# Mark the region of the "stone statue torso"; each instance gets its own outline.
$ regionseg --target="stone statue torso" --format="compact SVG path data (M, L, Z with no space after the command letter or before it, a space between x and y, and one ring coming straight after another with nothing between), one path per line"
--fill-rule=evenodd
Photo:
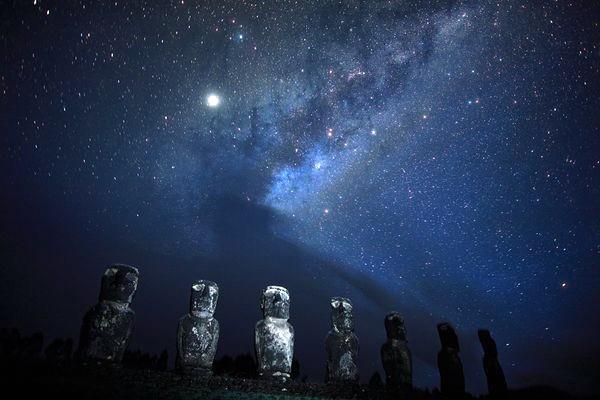
M84 333L82 337L82 347L84 354L81 354L86 358L120 362L127 347L128 341L133 328L135 314L133 310L126 305L109 301L102 301L90 309L86 314L84 318Z
M284 319L268 317L256 323L255 333L256 337L255 343L258 361L259 374L269 376L281 374L290 374L293 354L294 331L292 326Z
M396 385L404 385L408 386L412 385L412 365L411 354L405 341L390 339L381 347L381 353L382 361L386 375L386 379L389 384Z
M327 380L331 382L338 381L352 381L358 379L358 372L357 361L359 342L357 336L352 332L338 332L331 329L326 338L327 360Z
M214 357L216 353L219 334L219 323L213 316L204 318L191 315L188 314L180 319L178 331L178 362L180 367L202 368L211 369Z

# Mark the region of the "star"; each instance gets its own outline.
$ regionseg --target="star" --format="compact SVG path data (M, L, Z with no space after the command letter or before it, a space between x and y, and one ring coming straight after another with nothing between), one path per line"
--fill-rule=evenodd
M219 96L217 94L211 93L206 98L206 102L207 106L211 108L215 108L219 106L221 102L221 100Z

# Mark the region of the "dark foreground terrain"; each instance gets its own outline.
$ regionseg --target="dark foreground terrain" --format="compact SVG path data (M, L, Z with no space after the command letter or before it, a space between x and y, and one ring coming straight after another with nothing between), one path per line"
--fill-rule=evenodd
M0 375L4 393L15 394L8 398L66 399L263 399L445 399L437 390L431 391L415 389L410 392L401 392L386 388L378 374L373 375L368 384L356 385L333 385L305 382L306 377L300 378L300 367L296 360L293 364L292 374L296 379L286 383L274 382L256 379L256 365L253 357L248 354L233 358L225 356L215 361L213 378L197 378L181 375L168 369L168 356L166 351L156 357L139 351L127 351L121 365L102 365L91 363L84 364L77 361L73 353L73 341L69 339L56 339L44 348L42 335L38 333L30 337L22 337L18 331L1 329L0 334ZM530 387L509 392L507 399L579 399L557 389L546 387ZM464 399L474 399L473 395L465 395Z
M43 364L17 366L2 373L10 393L18 393L20 398L94 399L262 399L444 399L439 392L415 390L410 393L398 393L377 385L335 386L313 383L292 382L285 384L254 379L223 376L217 376L207 379L185 377L170 371L143 370L111 366L85 366L81 365L55 366ZM576 399L563 392L549 387L533 387L510 392L509 399ZM475 398L467 395L465 399Z

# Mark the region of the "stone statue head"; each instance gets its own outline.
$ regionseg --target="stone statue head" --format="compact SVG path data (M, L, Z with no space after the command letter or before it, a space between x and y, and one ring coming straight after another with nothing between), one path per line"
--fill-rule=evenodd
M122 264L115 264L108 267L102 277L100 296L100 301L112 301L126 304L130 304L136 291L138 282L139 272L137 268Z
M269 286L263 290L261 305L264 317L278 318L283 319L289 319L290 299L289 293L286 288L278 286Z
M349 299L341 297L333 297L330 302L331 308L331 318L332 326L336 331L345 332L350 332L354 330L353 307L351 302Z
M492 356L497 356L497 349L496 344L491 335L489 330L484 329L480 329L478 332L478 336L483 349L485 354Z
M198 280L192 284L191 288L190 305L190 314L197 317L209 317L213 315L215 311L219 294L219 290L217 284L214 282L206 280Z
M394 311L387 314L384 320L384 323L388 339L392 339L406 341L406 331L403 317L399 313Z
M437 326L438 333L440 340L442 348L447 349L453 349L457 351L460 351L459 345L458 338L454 329L449 323L443 322L445 323L439 323Z

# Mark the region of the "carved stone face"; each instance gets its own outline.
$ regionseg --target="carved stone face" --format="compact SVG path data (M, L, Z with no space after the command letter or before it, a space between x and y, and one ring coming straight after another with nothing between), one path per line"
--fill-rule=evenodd
M136 291L138 282L139 272L137 268L122 264L116 264L109 267L103 275L101 284L100 299L102 301L114 301L116 302L130 304Z
M213 315L215 311L219 294L219 290L217 284L211 281L203 280L199 280L194 283L191 288L190 309L190 314L191 314L197 317L208 317Z
M392 312L385 316L384 323L388 339L393 339L406 341L406 331L403 317L397 312Z
M349 299L340 297L335 297L331 299L331 319L333 328L338 331L343 332L350 332L354 330L354 323L353 316L352 312L353 308L351 301Z
M286 288L278 286L268 286L263 292L262 296L261 307L265 318L270 317L272 318L289 319L290 298L288 290Z
M460 351L459 345L458 338L453 327L448 323L441 323L437 325L438 333L441 342L442 348L446 348L453 349L457 351Z

